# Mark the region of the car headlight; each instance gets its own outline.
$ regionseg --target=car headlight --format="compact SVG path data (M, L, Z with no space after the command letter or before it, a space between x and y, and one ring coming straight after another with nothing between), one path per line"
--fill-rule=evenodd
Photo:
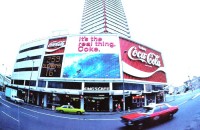
M132 121L128 121L127 124L129 125L133 125L133 122Z

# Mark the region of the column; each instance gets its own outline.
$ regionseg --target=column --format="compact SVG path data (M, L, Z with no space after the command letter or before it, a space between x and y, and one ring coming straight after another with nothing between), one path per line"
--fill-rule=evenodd
M39 107L40 103L39 105L40 97L38 92L37 95L37 104Z
M83 83L82 81L82 88L81 92L79 96L81 97L80 100L80 108L83 109L84 109L84 97L83 92L85 85L84 81Z
M81 96L80 101L80 108L83 109L84 109L84 98L85 97Z
M43 99L44 103L44 107L47 107L47 94L44 94L44 98Z
M144 102L145 102L144 104L146 107L147 103L147 98L145 97L147 97L145 93L144 98Z
M113 100L112 95L110 95L109 100L109 111L112 112L113 110Z

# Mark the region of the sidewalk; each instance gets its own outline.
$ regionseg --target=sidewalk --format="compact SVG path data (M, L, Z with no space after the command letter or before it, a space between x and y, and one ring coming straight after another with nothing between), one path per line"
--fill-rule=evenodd
M121 115L131 113L136 112L140 109L142 108L136 108L134 109L133 109L129 111L126 110L124 113L124 111L116 112L85 112L85 114L92 115Z

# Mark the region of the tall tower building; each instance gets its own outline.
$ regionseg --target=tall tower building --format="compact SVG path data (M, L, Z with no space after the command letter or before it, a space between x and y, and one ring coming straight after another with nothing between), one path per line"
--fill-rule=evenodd
M80 33L82 34L87 33L115 33L119 34L119 36L126 38L131 38L127 21L122 4L121 0L85 0L84 8L82 18Z

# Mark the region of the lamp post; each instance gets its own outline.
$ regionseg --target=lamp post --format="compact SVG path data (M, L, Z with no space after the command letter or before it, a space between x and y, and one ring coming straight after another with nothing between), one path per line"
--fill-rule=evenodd
M34 65L34 61L29 58L31 57L27 56L27 61L28 59L32 61L32 68L30 76L29 85L28 92L27 103L29 103L30 97L30 87L31 83L30 85L31 81L32 75Z
M121 60L122 64L122 69L123 83L123 111L125 114L125 92L124 79L123 69L123 65L124 55L127 51L125 50L122 55L122 62Z
M5 67L5 73L6 74L2 75L3 79L2 88L2 93L4 91L5 87L5 82L4 84L6 75L7 67ZM2 66L5 66L3 63Z

